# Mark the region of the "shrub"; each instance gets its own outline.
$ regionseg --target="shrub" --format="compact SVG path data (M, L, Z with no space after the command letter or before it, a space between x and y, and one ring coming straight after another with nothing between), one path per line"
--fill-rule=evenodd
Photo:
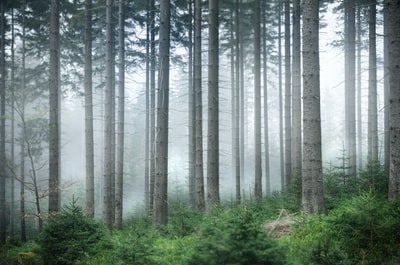
M197 242L194 243L194 253L189 263L198 265L205 264L213 265L220 264L230 265L237 264L250 264L254 265L263 264L274 264L276 265L283 264L284 254L282 246L278 245L277 241L269 236L266 231L261 230L261 224L254 221L255 219L254 212L250 210L244 205L220 212L216 210L205 218L203 224L200 229Z
M95 253L97 248L104 244L105 234L104 230L101 225L91 218L84 215L82 209L76 205L76 201L74 199L71 204L63 209L61 213L54 215L50 217L39 238L39 243L42 249L42 256L45 264L53 264L64 265L74 264L74 262L85 255L89 255Z

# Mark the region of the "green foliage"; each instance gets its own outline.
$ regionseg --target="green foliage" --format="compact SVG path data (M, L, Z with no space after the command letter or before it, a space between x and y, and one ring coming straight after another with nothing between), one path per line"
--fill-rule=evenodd
M63 265L74 264L75 261L81 258L85 255L90 255L97 252L106 242L105 238L106 234L101 225L89 217L84 215L81 208L76 205L75 199L69 206L65 207L61 213L51 216L48 222L39 238L39 243L42 248L42 257L45 264L52 264Z
M166 238L159 238L155 241L153 254L149 257L150 263L148 264L167 265L188 265L192 257L196 255L194 246L197 240L197 236L184 236L186 237Z
M340 206L330 212L328 216L311 216L303 217L295 226L294 231L289 240L290 249L289 256L292 261L296 260L296 264L352 264L391 264L395 258L400 245L400 212L395 203L390 202L385 198L381 199L371 192L365 193L342 202Z
M8 242L0 247L0 264L15 265L19 264L32 265L38 265L42 264L41 259L39 254L40 250L39 246L33 241L30 241L24 244L21 244L17 242Z
M194 253L189 263L198 265L205 264L232 264L251 264L255 265L260 264L283 264L284 251L282 247L277 243L275 239L269 237L266 231L261 230L261 224L255 221L256 219L255 212L249 209L245 204L223 211L220 209L216 209L210 214L206 216L200 229L197 242L195 242Z

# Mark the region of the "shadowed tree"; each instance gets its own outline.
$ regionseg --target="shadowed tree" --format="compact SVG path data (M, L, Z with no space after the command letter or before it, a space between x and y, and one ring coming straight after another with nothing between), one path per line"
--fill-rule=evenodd
M6 209L5 205L6 195L6 170L5 172L6 166L5 141L5 94L6 90L5 85L5 77L6 73L5 66L5 7L5 1L0 2L0 99L1 116L0 141L0 243L4 243L6 239Z
M170 43L170 0L160 0L160 11L159 52L159 68L158 81L159 87L157 99L157 117L156 140L156 152L154 196L153 215L153 224L166 225L168 220L168 138L169 94L169 85Z
M389 98L390 106L390 164L389 187L389 199L394 200L400 198L400 26L400 0L387 0L385 3L385 7L387 11L387 19L388 49L390 85L390 100Z
M302 191L302 203L304 212L308 214L324 212L325 210L323 191L322 170L321 137L320 99L320 84L319 51L319 0L303 0L303 27L302 31L303 41L303 131L303 148Z

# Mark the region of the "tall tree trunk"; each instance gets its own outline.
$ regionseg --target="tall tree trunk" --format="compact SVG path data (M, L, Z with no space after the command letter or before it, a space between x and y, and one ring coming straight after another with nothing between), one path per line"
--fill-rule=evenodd
M170 0L160 0L160 12L159 51L159 69L158 80L159 88L157 100L157 122L156 145L156 170L154 192L153 223L155 225L166 225L168 220L168 131L169 97L169 89L170 39Z
M370 0L369 11L369 16L368 14L369 22L369 74L368 97L368 164L371 165L378 163L378 146L377 111L377 74L376 51L376 0Z
M363 168L363 158L362 153L363 155L362 138L362 83L362 79L361 58L362 42L361 38L362 34L361 33L362 29L361 28L361 0L357 0L357 6L358 4L357 11L357 137L357 142L358 164L358 168L361 169Z
M15 169L15 53L14 49L15 39L15 31L14 26L15 22L14 17L14 10L12 7L11 12L11 156L10 161L13 172ZM9 215L10 213L10 223L9 234L10 238L14 239L15 229L15 218L14 214L15 202L15 179L13 175L11 178L11 188L10 195L11 199L10 208Z
M356 120L355 116L356 110L355 91L355 39L356 35L355 24L355 0L346 0L345 11L345 70L345 96L346 94L345 103L345 133L346 151L348 152L349 160L349 173L351 176L355 176L357 171L356 164L357 163L356 156Z
M390 164L389 187L389 199L394 200L400 198L400 27L399 29L400 22L400 18L399 14L400 10L400 0L387 0L385 7L387 10L387 17L388 49L390 84Z
M114 100L112 91L113 89L113 69L114 63L112 35L113 35L112 20L113 7L114 1L112 0L107 0L106 3L106 79L105 92L104 115L104 182L103 215L103 222L106 227L111 230L113 225L113 221L112 182L114 181L112 177L112 134L113 130L112 116L113 113L112 108L112 100Z
M205 207L204 183L203 154L203 129L202 122L203 124L202 89L202 53L201 49L202 45L202 37L201 30L202 22L201 15L202 11L201 6L201 0L195 0L194 21L194 35L195 39L194 44L194 76L195 120L195 172L196 184L195 182L196 190L196 207L199 209L204 209Z
M6 91L5 84L5 77L6 73L5 66L5 22L5 3L3 0L0 4L0 69L0 116L0 127L0 167L0 244L5 242L6 238L6 209L5 205L6 195L6 186L5 188L6 180L6 172L5 170L6 166L5 143L5 95Z
M149 206L150 212L148 213L152 214L153 205L154 201L154 194L155 172L155 131L156 105L156 87L155 78L156 72L155 37L155 0L150 0L150 47L150 182L149 193L150 201Z
M207 205L208 209L219 202L219 86L218 82L219 66L219 32L218 34L219 26L218 17L219 13L218 0L209 0L209 18L208 16L209 23L208 64L209 62L208 71L208 140L207 147L208 151L207 156Z
M195 98L193 78L193 22L193 1L189 0L188 7L189 14L188 29L188 36L189 40L188 45L188 91L189 103L188 107L189 111L189 138L188 136L189 142L188 154L189 166L189 202L192 207L194 207L196 203L195 178L195 156L196 158L195 149L195 141L196 143L195 134Z
M389 128L390 120L390 107L389 109L390 103L389 99L390 97L390 83L389 78L390 80L389 68L388 45L388 35L387 28L388 20L387 15L388 11L385 7L383 11L384 19L384 45L383 43L384 49L384 166L385 172L389 173L390 169L390 126Z
M295 175L300 175L302 170L302 137L301 108L301 51L300 47L301 43L300 24L300 0L293 0L293 40L292 75L292 128L293 150L292 149L293 156L292 173Z
M94 169L94 147L93 124L93 103L92 80L92 0L86 0L85 3L85 67L84 71L85 75L85 133L86 159L86 213L90 216L94 216Z
M124 160L124 135L125 137L124 129L125 117L124 119L125 109L125 0L120 0L119 5L119 54L119 66L118 91L118 117L117 140L116 174L115 193L115 225L117 229L122 229L123 203L123 188Z
M22 242L26 242L27 239L26 234L25 204L25 130L23 129L21 130L20 145L20 203L20 238ZM26 78L26 72L25 74L26 66L26 41L25 34L26 28L25 24L26 18L25 14L26 8L26 0L25 0L23 4L22 19L22 30L21 65L22 69L21 84L21 99L20 103L21 107L20 112L21 120L24 121L25 117L25 100Z
M285 62L285 122L285 173L285 177L284 184L286 189L291 180L292 170L292 135L291 112L291 53L290 38L291 34L290 27L290 0L285 0Z
M263 51L263 90L264 124L264 161L265 183L265 192L268 197L271 193L270 169L269 143L269 122L268 101L267 68L267 34L266 9L266 1L263 1L263 9L262 7L263 12L262 16L263 20L263 31L262 35Z
M303 146L302 195L302 203L304 212L308 214L325 212L323 189L322 171L321 136L320 99L320 89L319 46L319 0L303 0L303 6L303 77L303 129L304 127L303 136L304 141Z
M60 73L60 43L59 20L60 15L59 12L59 8L60 2L57 0L51 0L50 31L50 58L49 91L50 95L49 100L50 111L49 112L49 205L48 203L49 213L54 213L60 211L60 178L59 174L60 170L60 153L59 130L60 126L59 119L59 113L60 109L59 105L60 97L59 93L60 79L59 81Z
M151 1L149 0L147 2L146 27L146 93L145 100L146 108L145 131L145 151L144 182L144 201L145 211L148 213L150 210L150 150L150 27L151 23L150 18L150 12Z
M261 139L261 46L261 5L260 0L255 0L255 25L254 32L255 30L254 39L254 103L254 122L255 152L255 189L254 193L256 199L262 199L262 172Z
M240 116L240 108L241 110L240 101L241 96L240 81L240 20L240 0L236 0L235 15L235 69L235 94L234 101L235 109L234 107L235 124L234 128L235 140L235 152L234 156L235 158L235 183L236 191L235 189L237 203L241 201L241 175L242 171L241 170L242 165L241 160L241 145L240 130L241 132L240 123L241 125Z
M281 38L282 30L281 31L282 17L281 19L282 6L281 1L279 1L278 10L278 66L278 83L279 97L278 96L279 103L279 137L280 159L280 167L281 187L282 191L285 187L285 175L284 159L285 161L284 154L284 147L283 124L283 106L282 71L282 42Z

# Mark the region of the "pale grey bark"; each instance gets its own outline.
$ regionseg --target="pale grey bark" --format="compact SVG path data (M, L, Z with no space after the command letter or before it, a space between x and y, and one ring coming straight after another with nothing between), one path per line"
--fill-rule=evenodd
M0 126L1 124L0 133L0 244L6 242L6 209L5 205L6 195L6 165L5 142L5 94L6 90L5 85L5 76L6 72L5 65L5 4L3 0L0 4L0 69L0 109L1 117Z
M21 130L20 145L20 194L19 192L20 198L20 239L23 243L27 240L26 233L25 204L25 185L24 187L25 179L25 130ZM22 17L22 36L21 59L22 74L21 79L21 99L20 103L21 107L20 112L21 120L25 120L25 99L26 79L26 75L25 71L26 67L26 41L25 34L26 30L25 23L26 18L25 14L26 6L26 0L25 1L23 6Z
M207 205L208 209L219 202L219 86L218 82L219 66L219 32L218 34L219 26L218 17L219 13L218 0L209 0L209 10L208 23L209 23L208 58L208 119L207 166Z
M323 188L322 165L321 142L320 94L320 84L319 51L319 0L303 0L303 28L302 32L303 40L303 130L303 148L302 191L302 204L304 212L308 214L325 212Z
M119 49L118 53L119 57L118 72L119 76L118 81L118 120L117 129L116 168L115 191L115 227L118 229L122 229L123 205L123 201L124 165L124 140L125 134L124 130L125 118L125 53L125 0L119 0L119 30L118 34L119 42Z
M15 54L14 45L15 43L14 10L12 7L11 12L11 70L11 118L11 152L10 163L14 172L15 166L15 86L16 82L15 81ZM15 232L15 214L14 210L15 206L15 179L12 175L10 182L11 187L10 188L10 201L11 199L9 210L9 218L10 223L9 232L9 237L13 239Z
M293 143L292 158L293 156L292 173L295 175L300 175L302 170L302 133L301 110L301 51L300 47L301 43L300 24L300 0L294 0L293 3L293 43L292 47L293 51L292 64L292 139Z
M150 149L150 27L151 23L150 18L150 1L148 0L147 3L146 26L146 84L145 101L146 107L145 130L145 157L144 162L145 160L144 171L144 203L145 211L148 213L150 209Z
M284 136L283 132L284 128L283 123L284 123L283 116L284 111L283 110L283 98L282 75L282 41L281 36L282 38L282 32L281 28L282 20L281 16L282 10L282 6L281 1L279 1L278 10L278 67L278 88L279 98L278 96L279 102L279 138L280 160L280 172L281 190L285 189L285 172L284 159L285 161L284 152Z
M355 46L356 42L355 15L355 0L346 0L345 5L345 147L349 160L349 175L354 176L356 175L357 168L356 151L356 107L355 64Z
M358 164L357 168L362 170L363 166L363 158L362 153L363 155L362 134L363 130L362 129L362 121L363 123L362 114L362 74L361 63L362 37L361 30L362 32L361 23L361 9L360 4L362 0L357 0L357 6L358 4L357 11L357 142Z
M270 167L269 141L269 120L268 101L267 68L267 35L266 10L266 1L263 1L263 13L262 17L263 21L263 30L262 34L263 54L263 95L264 127L264 165L265 187L265 193L268 197L271 193Z
M203 120L202 116L203 111L202 94L202 50L201 52L202 43L201 39L202 37L201 30L202 22L201 15L202 11L201 6L201 0L195 0L194 21L194 35L195 39L194 44L194 76L195 120L195 174L196 184L195 182L196 190L196 207L199 209L205 209L204 180L204 172L203 165L204 167L203 156L203 125L202 127Z
M390 164L389 187L389 199L394 200L400 198L400 27L399 29L400 21L400 0L387 0L385 7L387 10L387 18L388 48L390 84Z
M113 115L112 106L113 106L112 101L114 100L112 96L113 84L113 71L114 61L112 39L113 32L112 17L114 0L107 0L106 3L106 80L105 91L104 114L104 175L103 208L102 216L104 225L111 230L113 226L113 222L114 216L113 217L112 184L115 181L112 177L112 127L113 126L112 119L112 113Z
M153 225L166 225L168 220L168 127L169 105L169 65L170 61L169 57L170 53L170 0L160 0L160 18L159 41L159 68L158 81L159 87L157 99L157 117L156 140L156 158L155 179L154 194L153 217Z
M285 0L285 19L284 23L285 27L285 35L284 33L285 41L285 101L284 105L285 111L284 110L285 136L285 154L284 163L285 167L284 174L285 174L284 183L285 188L287 188L291 181L292 169L292 134L291 111L291 47L290 43L291 39L290 22L290 0Z
M60 57L60 48L59 15L59 6L60 4L58 0L51 0L50 11L50 59L49 66L50 70L49 75L49 104L50 108L49 113L49 201L48 208L50 213L58 212L60 209L60 174L59 176L60 168L60 153L59 130L60 126L59 119L60 109L59 105L60 97L59 93L60 79L59 81L60 73L60 67L59 63Z
M93 125L93 103L92 80L92 0L86 0L85 3L85 67L84 71L85 95L85 143L86 171L86 205L85 212L90 216L94 216L94 148Z
M370 0L368 16L369 24L369 73L368 96L368 156L367 158L369 166L378 163L378 141L377 112L377 65L376 58L377 60L376 49L376 0Z
M240 4L240 0L236 0L235 11L235 72L235 76L234 111L234 117L235 115L234 124L234 149L235 179L235 193L236 199L239 203L241 199L241 163L241 157L240 128Z
M254 13L255 11L254 40L254 128L255 158L254 156L255 181L254 194L256 199L262 199L262 166L261 143L261 5L260 0L255 0Z
M390 107L389 109L390 103L390 85L389 76L390 78L389 69L388 46L388 35L387 26L388 22L387 13L387 8L384 8L383 12L384 12L384 42L383 46L384 50L384 166L385 172L390 172L390 124L389 126L390 120Z

